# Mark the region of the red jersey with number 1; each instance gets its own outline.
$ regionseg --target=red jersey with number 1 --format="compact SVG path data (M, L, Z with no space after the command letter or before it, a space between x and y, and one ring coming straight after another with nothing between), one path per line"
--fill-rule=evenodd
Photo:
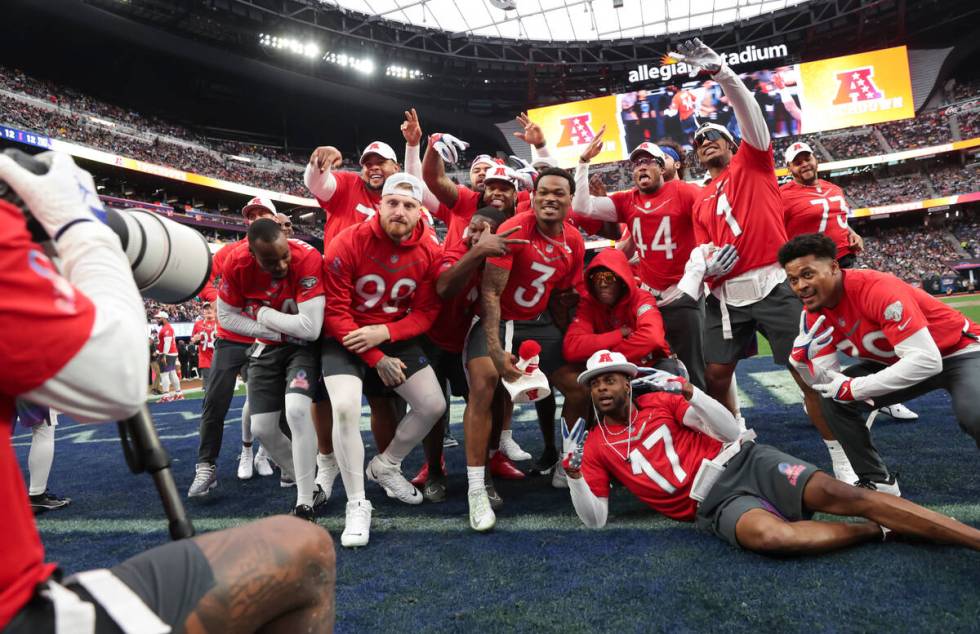
M787 240L783 212L783 205L775 175L772 148L760 150L743 141L727 167L710 183L701 189L701 195L694 212L695 239L698 244L711 243L719 247L733 243L739 255L739 260L728 275L706 280L713 288L730 278L739 276L751 270L776 263L778 250Z
M849 246L848 206L841 188L830 182L818 179L813 186L802 185L793 180L779 187L784 207L784 220L788 239L803 234L818 233L825 234L837 244L837 259L856 252Z
M525 212L509 219L498 227L497 234L502 233L516 226L518 230L507 236L511 239L525 239L530 243L511 245L508 255L487 259L488 263L511 271L506 286L501 296L501 320L531 320L537 318L547 307L553 289L567 289L582 283L582 274L584 263L584 240L578 230L566 221L563 225L561 234L555 238L547 237L538 228L534 212Z
M313 247L303 241L291 239L287 241L291 256L287 277L280 279L275 279L261 268L248 249L238 250L226 265L218 295L224 303L241 308L244 314L254 319L259 309L264 306L289 314L297 314L297 304L324 294L322 275L322 257ZM282 342L259 339L263 343L274 345Z
M210 368L212 363L215 343L215 333L217 322L214 320L208 320L202 319L195 322L192 332L192 337L196 335L201 335L198 344L198 367L203 369Z

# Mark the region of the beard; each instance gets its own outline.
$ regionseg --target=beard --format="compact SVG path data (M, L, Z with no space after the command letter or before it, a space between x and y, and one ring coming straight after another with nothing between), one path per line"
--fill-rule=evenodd
M731 159L730 156L725 156L717 153L716 155L708 159L704 163L704 167L707 169L723 169L729 165Z

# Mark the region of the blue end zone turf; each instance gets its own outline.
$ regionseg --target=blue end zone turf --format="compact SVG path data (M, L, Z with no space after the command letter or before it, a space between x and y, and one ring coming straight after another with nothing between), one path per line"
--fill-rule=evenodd
M980 554L963 549L902 543L872 544L820 557L778 560L742 552L689 526L656 516L622 490L614 491L608 528L598 531L584 530L574 513L566 490L551 489L549 478L496 483L505 503L493 532L482 536L468 529L463 448L446 450L451 498L444 504L409 507L387 498L377 486L367 482L367 495L376 508L370 546L354 552L338 547L344 512L343 490L339 477L321 523L338 542L337 629L342 632L387 631L665 631L976 631L980 622ZM151 478L129 474L122 457L114 425L80 426L64 418L56 433L56 455L49 488L74 500L70 507L38 518L49 559L72 571L110 565L168 539L161 509ZM946 393L934 393L907 404L921 416L917 422L899 423L881 415L874 427L876 440L907 498L980 527L980 455L974 442L957 427ZM746 420L763 441L825 468L830 466L826 449L803 412L793 380L768 359L749 359L738 366ZM235 476L240 439L239 417L243 398L236 398L227 420L217 488L208 498L185 502L199 532L220 528L291 509L296 489L280 489L277 477L240 482ZM200 399L152 406L159 433L173 460L173 471L182 495L193 477ZM532 454L540 453L541 443L532 407L516 415L515 439ZM14 445L25 466L30 434L17 429ZM405 460L404 471L410 478L423 461L419 448ZM453 404L453 434L462 442L461 406ZM364 433L368 459L375 453L369 432Z

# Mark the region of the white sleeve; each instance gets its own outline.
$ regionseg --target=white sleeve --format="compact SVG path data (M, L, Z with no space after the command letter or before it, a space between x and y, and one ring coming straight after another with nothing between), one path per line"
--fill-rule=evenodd
M219 297L217 315L218 321L221 326L237 334L249 337L261 338L275 341L281 339L280 333L262 325L258 322L243 314L241 307L236 307L226 303Z
M702 294L704 287L703 281L707 265L703 250L699 246L695 246L689 255L688 261L685 265L684 273L677 285L680 290L695 300L699 300Z
M618 216L612 199L605 197L597 197L589 195L588 163L579 162L575 174L575 182L576 190L572 203L572 208L578 215L609 222L618 222Z
M420 153L420 145L413 146L406 143L405 150L405 172L415 177L422 183L423 193L422 205L429 211L435 210L439 207L440 203L438 199L429 189L426 185L422 176L422 171Z
M287 314L268 307L259 308L256 321L263 326L267 327L289 336L307 341L314 341L318 339L321 333L323 322L325 306L325 297L321 295L297 304L298 314Z
M164 340L163 350L165 355L171 355L170 350L172 349L171 345L173 341L173 337L165 337Z
M755 98L735 72L725 65L712 77L719 83L732 106L744 141L756 148L762 150L768 149L771 141L770 134L761 107Z
M549 151L546 145L540 148L538 148L532 145L531 147L532 157L536 156L539 158L551 158L550 151Z
M308 163L304 172L304 182L309 191L320 200L327 201L332 197L336 190L337 181L328 165L321 174L312 163Z
M578 478L567 477L567 481L573 505L579 517L588 528L601 528L605 526L608 515L608 498L599 498L592 492L584 477Z
M721 442L731 442L737 440L741 432L740 426L728 409L696 387L692 386L694 391L687 410L682 421L684 425L696 429Z
M64 277L90 299L95 306L95 320L87 342L58 373L40 386L23 395L28 400L53 407L83 422L121 420L133 415L146 401L149 352L146 337L146 317L143 303L133 279L129 264L114 233L99 222L80 223L64 234L57 244Z
M943 368L943 362L941 354L926 326L893 347L899 359L897 362L876 373L851 379L851 390L855 400L863 400L892 393L915 385L941 372Z

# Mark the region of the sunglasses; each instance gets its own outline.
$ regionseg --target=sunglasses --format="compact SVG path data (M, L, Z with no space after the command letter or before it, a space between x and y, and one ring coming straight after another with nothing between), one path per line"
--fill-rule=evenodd
M591 282L596 285L607 286L615 284L619 279L617 275L610 271L597 271L590 276Z
M728 139L724 134L717 130L709 129L705 131L695 135L694 140L695 147L698 147L706 141L716 141L722 139Z
M664 162L658 157L641 157L632 161L633 167L638 167L651 165L655 163L662 168L664 167Z

